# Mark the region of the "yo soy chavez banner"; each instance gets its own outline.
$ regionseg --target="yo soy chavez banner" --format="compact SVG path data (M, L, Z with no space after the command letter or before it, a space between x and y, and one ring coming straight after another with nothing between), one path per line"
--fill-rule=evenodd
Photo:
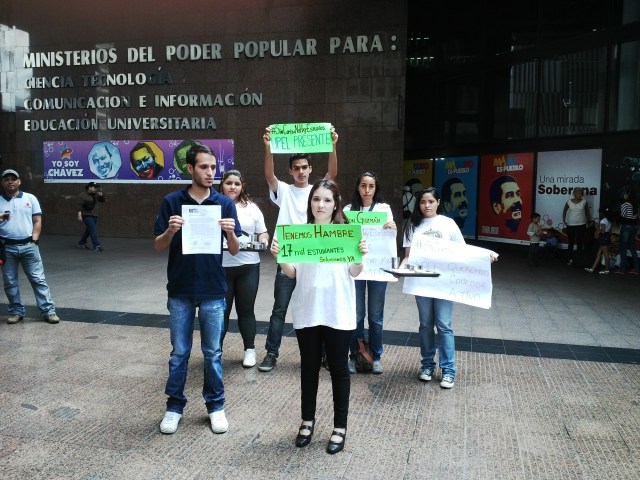
M234 141L229 139L192 140L122 140L100 141L43 141L44 183L84 183L98 180L102 183L186 183L192 181L187 168L186 155L192 146L200 144L209 146L217 158L217 169L214 183L219 183L224 171L234 167Z

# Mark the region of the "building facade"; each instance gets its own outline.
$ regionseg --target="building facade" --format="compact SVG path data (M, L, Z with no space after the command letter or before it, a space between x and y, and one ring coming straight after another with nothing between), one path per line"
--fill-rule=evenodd
M318 122L334 124L338 132L339 182L348 197L360 170L373 170L383 174L390 197L394 185L401 185L401 166L404 149L404 133L399 118L405 85L406 29L406 1L233 1L116 1L109 3L6 0L0 12L1 92L0 140L1 168L16 168L23 176L23 189L39 196L45 212L44 233L66 235L78 230L74 200L87 181L100 181L108 200L100 226L102 236L149 237L162 196L181 186L174 182L181 178L176 145L186 141L228 141L223 168L233 165L247 176L249 193L262 208L271 231L278 213L268 200L268 190L263 174L263 132L267 125ZM135 172L136 154L155 164L155 172L142 177ZM314 181L325 174L327 153L314 154ZM289 182L286 155L276 155L276 175ZM90 158L111 160L100 172L90 164Z

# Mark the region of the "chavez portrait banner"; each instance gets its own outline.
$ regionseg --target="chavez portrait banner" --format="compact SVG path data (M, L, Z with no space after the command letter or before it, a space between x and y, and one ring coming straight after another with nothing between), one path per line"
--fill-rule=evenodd
M532 190L534 170L534 153L529 153L489 155L482 156L480 160L480 174L478 204L478 240L489 240L506 243L528 244L527 228L529 224L533 206L533 194Z
M466 157L456 157L436 158L434 164L434 185L439 191L441 198L441 214L453 218L465 238L475 238L476 226L477 196L477 185L479 161L477 156L468 156Z
M102 183L184 183L191 182L191 177L187 171L186 154L193 145L204 144L211 148L217 158L217 170L215 176L215 183L219 183L224 171L234 167L234 141L230 139L210 139L206 140L123 140L101 141L43 141L44 183L85 183L89 181L98 181Z

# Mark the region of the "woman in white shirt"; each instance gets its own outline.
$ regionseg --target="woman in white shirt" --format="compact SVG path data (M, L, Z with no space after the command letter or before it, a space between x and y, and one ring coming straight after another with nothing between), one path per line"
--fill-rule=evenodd
M453 388L457 371L455 364L455 340L452 325L453 302L449 300L414 295L418 309L421 361L421 370L419 376L419 380L427 382L434 376L436 367L435 354L439 351L439 364L441 371L441 387L447 389ZM415 237L425 235L453 242L465 243L463 236L458 226L453 219L439 214L441 200L438 191L433 187L429 187L416 194L416 207L413 211L406 229L404 239L405 255L401 267L406 265L410 254L412 243ZM412 278L406 278L404 288L412 281L418 282L426 279ZM438 332L437 341L434 331L435 326Z
M334 407L333 431L326 449L329 454L339 453L344 447L346 434L350 389L350 375L347 363L349 345L355 326L355 288L353 279L362 271L362 263L305 263L289 264L281 263L280 268L288 277L296 279L296 286L291 299L291 311L300 353L301 385L301 411L302 421L295 443L300 448L309 444L315 428L316 405L322 354L324 346L332 384ZM314 184L310 192L307 211L307 224L345 224L337 183L331 180L322 180ZM274 237L270 251L276 256L280 250L278 242ZM367 252L366 239L361 239L359 249L363 254Z
M356 329L351 341L350 350L349 370L352 374L356 373L356 353L358 349L358 338L364 338L364 319L368 310L368 342L372 351L373 363L372 373L377 374L383 373L383 368L381 364L381 356L383 352L383 328L385 297L388 282L372 280L355 280L356 291ZM397 230L390 205L383 202L378 179L374 172L366 171L359 176L355 186L352 203L346 206L344 210L360 211L383 212L387 214L387 221L382 228Z
M573 198L567 201L563 210L563 221L567 227L568 245L568 265L572 265L574 258L574 243L576 247L576 254L579 255L583 252L587 224L591 222L591 218L587 201L583 197L583 189L578 187L573 190Z
M230 313L235 299L236 310L239 330L243 340L244 350L243 367L250 368L256 365L255 339L256 331L256 322L254 307L259 284L260 272L260 260L258 252L241 250L234 256L227 252L223 252L223 266L225 270L227 282L226 305L224 320L224 328L223 339L228 329ZM220 192L232 199L235 204L238 218L242 231L240 242L249 244L253 235L257 235L260 242L267 245L269 241L269 237L262 213L256 204L252 202L246 191L246 183L240 171L233 169L225 171L220 186Z

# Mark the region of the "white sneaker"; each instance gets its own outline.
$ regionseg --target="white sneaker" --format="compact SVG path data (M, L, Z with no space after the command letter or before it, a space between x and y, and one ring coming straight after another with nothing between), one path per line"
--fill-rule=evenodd
M256 353L255 349L246 349L244 353L244 357L242 365L246 368L250 368L255 366L256 364Z
M182 416L182 414L175 412L170 411L166 411L163 419L160 425L160 431L165 434L172 434L176 432L179 422Z
M443 375L441 380L440 385L442 388L449 389L453 388L454 384L454 377L450 375Z
M209 414L209 419L210 417L212 431L217 434L219 434L227 432L229 424L226 418L224 410L213 412Z

